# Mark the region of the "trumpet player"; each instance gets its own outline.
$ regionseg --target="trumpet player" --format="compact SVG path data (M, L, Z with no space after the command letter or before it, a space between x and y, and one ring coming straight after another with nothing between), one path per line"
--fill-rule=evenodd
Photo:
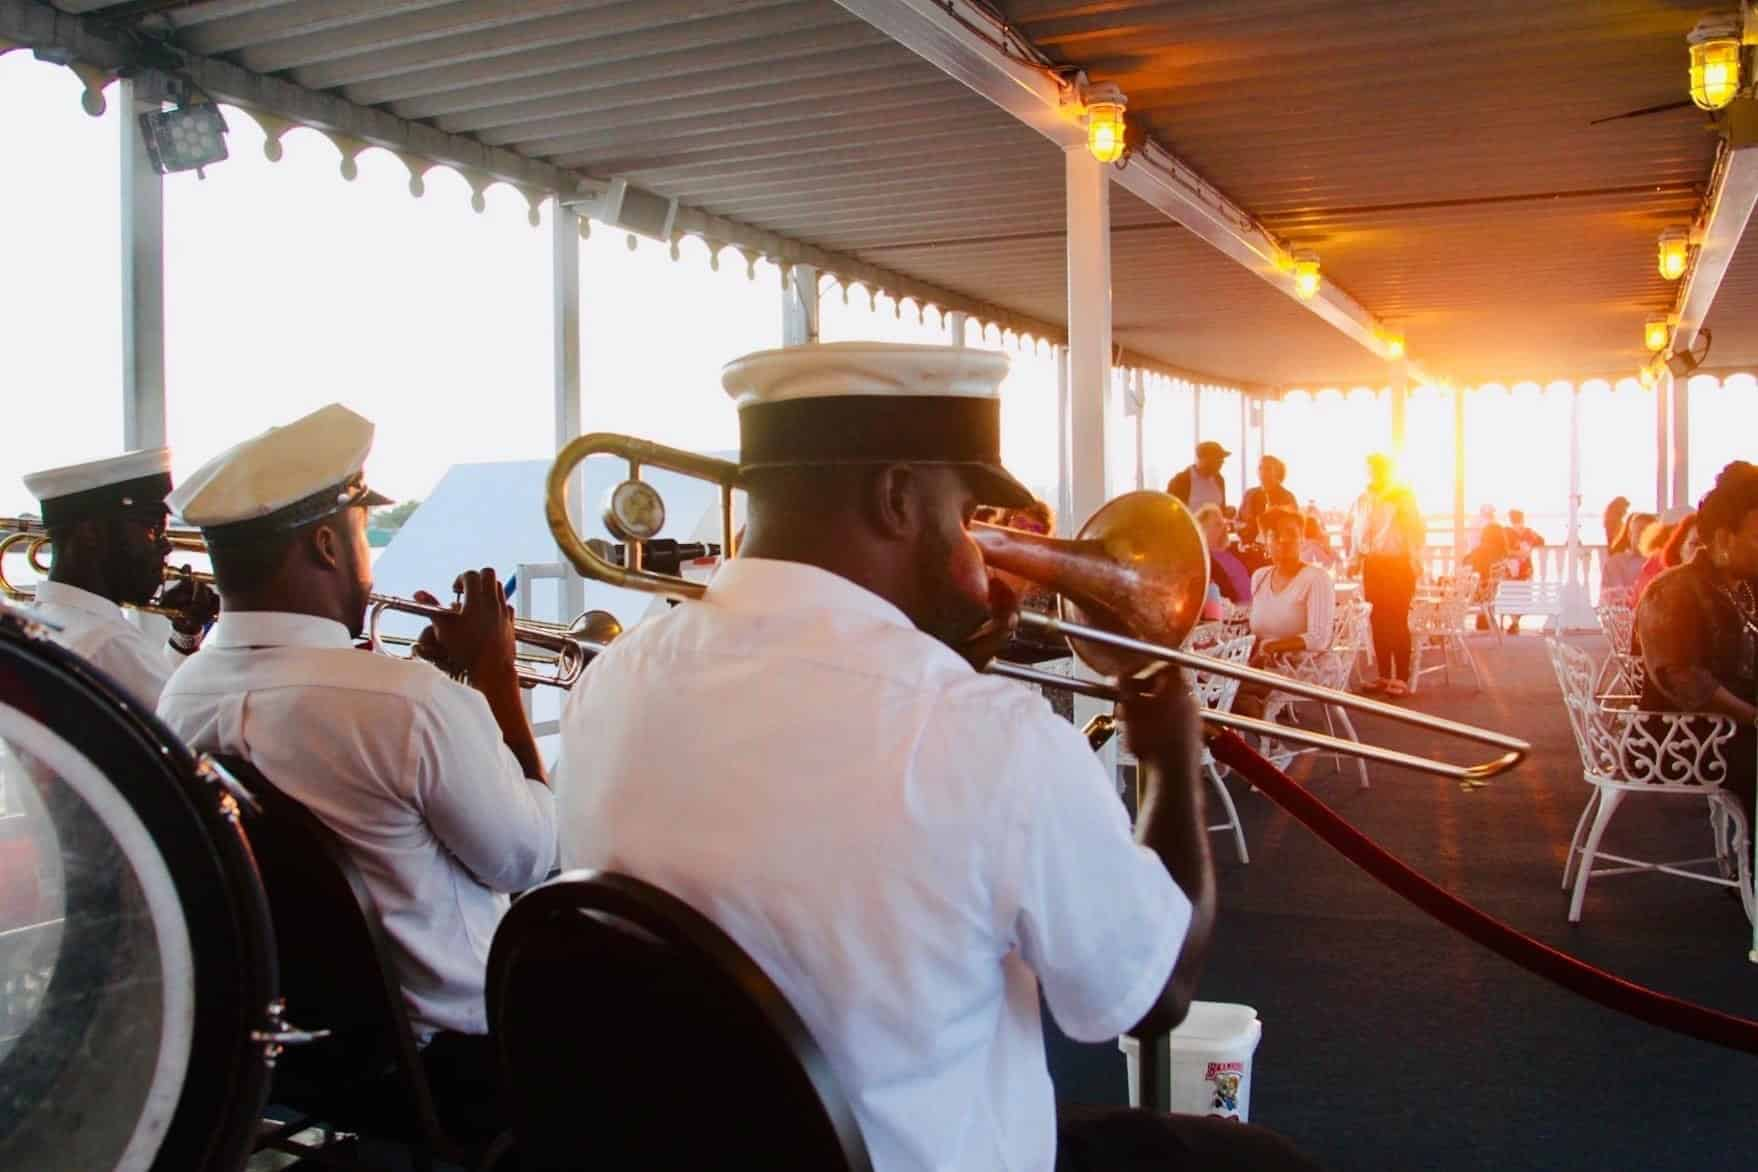
M172 488L169 451L163 447L129 452L121 456L36 472L25 477L24 486L38 501L53 555L48 579L36 587L32 610L58 642L104 671L149 710L155 707L168 676L198 645L218 610L218 596L208 586L185 579L164 590L165 562L173 547L166 536L168 512L165 501ZM160 606L175 611L170 639L161 645L128 621L121 607L149 603L156 598Z
M1027 507L1033 498L999 463L999 389L1007 358L974 349L843 343L760 352L729 364L722 381L738 405L749 524L738 556L721 567L702 598L639 625L604 652L570 695L563 721L562 846L567 865L615 868L662 886L715 920L775 979L829 1058L879 1172L957 1169L1308 1168L1280 1137L1240 1124L1110 1109L1058 1120L1043 1044L1039 991L1064 1032L1088 1043L1175 1026L1186 1013L1209 939L1214 903L1193 699L1169 671L1127 703L1128 727L1147 782L1135 834L1112 785L1077 730L1026 689L976 670L1006 637L1011 601L991 581L968 526L978 506Z
M158 709L164 722L196 749L242 754L281 790L307 807L335 833L360 868L392 949L402 993L443 1118L460 1139L478 1139L505 1126L498 1099L497 1064L487 1036L484 985L489 945L510 894L541 882L556 866L555 808L516 679L512 613L492 569L466 572L457 582L463 605L422 634L423 649L468 672L468 687L424 662L357 651L372 585L366 530L367 508L389 502L367 486L362 469L373 440L373 424L338 404L236 445L197 471L171 498L172 508L206 537L224 609L205 647L172 678Z

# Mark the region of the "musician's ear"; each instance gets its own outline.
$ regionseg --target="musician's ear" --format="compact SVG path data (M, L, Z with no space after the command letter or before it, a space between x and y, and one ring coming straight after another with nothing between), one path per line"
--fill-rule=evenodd
M314 524L301 543L310 557L323 569L334 569L340 566L345 559L344 545L346 537L335 523L336 517L322 519Z
M893 539L907 539L913 537L923 525L926 501L922 498L926 487L918 470L907 464L895 464L876 468L866 477L862 489L862 510L869 522L882 537Z

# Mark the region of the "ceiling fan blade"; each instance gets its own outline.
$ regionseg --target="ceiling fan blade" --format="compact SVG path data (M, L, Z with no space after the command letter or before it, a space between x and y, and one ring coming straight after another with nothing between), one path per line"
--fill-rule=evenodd
M1614 121L1635 118L1679 109L1692 107L1694 103L1688 99L1637 109L1616 115L1591 120L1588 125L1598 125Z

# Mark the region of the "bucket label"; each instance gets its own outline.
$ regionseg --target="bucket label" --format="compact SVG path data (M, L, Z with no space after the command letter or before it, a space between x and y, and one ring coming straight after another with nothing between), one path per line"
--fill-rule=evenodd
M1209 1062L1204 1078L1214 1086L1210 1110L1236 1116L1239 1112L1240 1092L1245 1072L1245 1064L1240 1061L1227 1062Z

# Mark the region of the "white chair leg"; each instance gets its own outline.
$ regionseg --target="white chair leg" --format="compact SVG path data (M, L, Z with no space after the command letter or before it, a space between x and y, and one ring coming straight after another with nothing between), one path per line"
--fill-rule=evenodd
M1576 862L1589 816L1594 810L1602 791L1599 787L1595 786L1590 789L1589 796L1580 816L1570 843L1561 885L1562 889L1566 891L1570 887L1573 868Z
M1579 922L1586 888L1593 870L1593 861L1604 831L1624 796L1625 790L1601 788L1599 807L1581 854L1568 918L1570 922Z
M1234 802L1229 791L1213 764L1205 764L1205 769L1218 795L1227 815L1227 825L1233 832L1241 864L1249 864L1249 856L1241 822Z
M1335 706L1326 706L1328 711L1334 712L1336 720L1342 725L1346 739L1360 744L1360 739L1346 710ZM1360 778L1360 789L1370 788L1370 784L1365 759L1356 756L1353 761Z
M1461 634L1455 633L1452 638L1456 642L1459 653L1469 668L1473 681L1473 686L1475 690L1481 691L1483 686L1478 667L1468 645Z

